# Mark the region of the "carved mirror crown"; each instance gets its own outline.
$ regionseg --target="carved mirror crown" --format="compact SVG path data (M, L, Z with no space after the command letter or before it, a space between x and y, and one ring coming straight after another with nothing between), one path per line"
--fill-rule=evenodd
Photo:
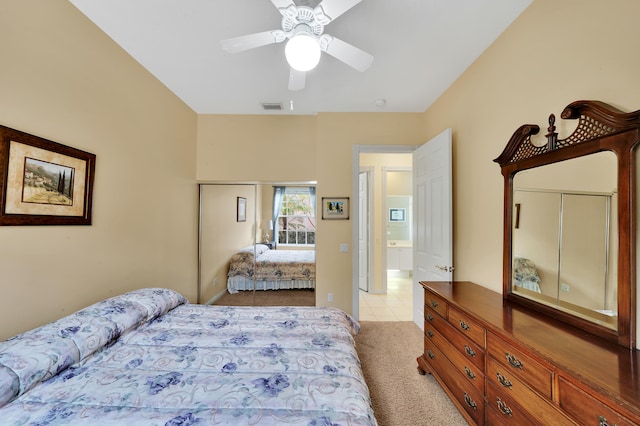
M640 111L625 113L604 103L596 101L575 101L561 112L561 119L578 120L576 129L565 139L558 139L554 114L549 117L545 145L534 145L531 138L541 130L536 124L526 124L517 129L498 158L494 160L500 165L504 179L504 228L503 293L505 298L561 320L629 348L635 347L636 306L635 241L635 149L639 141ZM603 300L593 304L587 295L602 284L604 294L597 295ZM603 191L599 172L611 177L608 189ZM596 182L597 190L586 185L587 181ZM548 241L541 241L545 234L551 235ZM591 214L591 204L599 206ZM539 181L532 176L544 176ZM596 158L602 163L592 163Z

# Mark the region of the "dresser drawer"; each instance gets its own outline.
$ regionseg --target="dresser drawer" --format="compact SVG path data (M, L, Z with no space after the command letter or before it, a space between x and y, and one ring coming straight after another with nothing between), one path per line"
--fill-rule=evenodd
M442 336L446 340L463 356L467 363L471 363L481 370L484 369L485 354L484 349L459 332L449 323L442 321L441 326L436 329Z
M428 325L433 328L440 330L444 327L448 325L447 321L438 314L432 309L425 305L424 311L425 321L425 332L427 324Z
M637 424L624 417L611 408L572 384L566 381L563 377L559 377L559 401L560 405L567 413L575 418L579 424L592 425L615 425L620 426Z
M554 405L531 389L491 356L488 357L486 376L487 378L487 386L492 383L496 389L496 396L506 399L510 399L514 401L532 415L535 420L544 425L572 425L573 423L559 411L559 407Z
M486 391L487 393L487 424L492 425L504 425L527 426L533 426L537 424L530 415L519 405L509 397L500 392L493 383L488 383Z
M480 425L484 424L484 420L485 406L483 397L483 393L479 391L474 387L454 369L449 361L442 353L432 342L425 338L425 357L432 367L437 378L444 383L441 383L446 389L456 404L462 410L472 419L475 424Z
M444 318L447 318L447 309L448 305L446 301L439 296L425 290L425 305L437 313Z
M505 370L516 376L547 398L552 399L552 385L553 375L552 371L520 351L512 347L501 339L491 333L487 333L487 354L491 356L503 365Z
M463 313L450 306L448 314L448 320L454 327L472 340L481 347L485 348L485 329L480 324Z
M446 368L446 358L437 347L435 343L425 337L424 340L424 357L430 366L432 371L438 372L445 368Z
M484 377L483 368L476 365L469 360L467 356L461 353L434 328L430 327L433 324L425 323L425 339L432 342L432 346L437 347L441 353L445 356L457 371L473 386L481 393L484 389Z

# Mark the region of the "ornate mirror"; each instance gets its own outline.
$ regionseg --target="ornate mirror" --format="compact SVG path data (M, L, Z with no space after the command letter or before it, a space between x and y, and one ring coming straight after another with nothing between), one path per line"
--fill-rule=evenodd
M557 139L554 114L550 116L545 145L535 145L531 137L539 133L538 125L523 125L514 133L501 155L495 160L501 167L504 180L504 230L503 293L505 298L526 306L629 348L635 347L636 302L635 265L635 149L639 141L640 111L624 113L604 103L593 101L577 101L566 107L560 116L564 119L578 119L577 128L565 139Z

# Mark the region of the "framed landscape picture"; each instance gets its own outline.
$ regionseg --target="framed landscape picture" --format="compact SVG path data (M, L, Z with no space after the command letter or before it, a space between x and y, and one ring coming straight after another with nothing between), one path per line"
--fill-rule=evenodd
M90 225L96 155L55 142L0 125L0 225Z

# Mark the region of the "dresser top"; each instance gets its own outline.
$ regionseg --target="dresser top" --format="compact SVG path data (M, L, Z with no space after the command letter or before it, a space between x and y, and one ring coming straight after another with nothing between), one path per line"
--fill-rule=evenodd
M622 404L631 411L640 415L640 352L636 350L629 350L552 318L533 311L504 299L500 294L472 282L421 282L424 288L447 300L450 304L478 320L490 331L497 335L515 340L572 375L576 376L593 387L599 392Z

